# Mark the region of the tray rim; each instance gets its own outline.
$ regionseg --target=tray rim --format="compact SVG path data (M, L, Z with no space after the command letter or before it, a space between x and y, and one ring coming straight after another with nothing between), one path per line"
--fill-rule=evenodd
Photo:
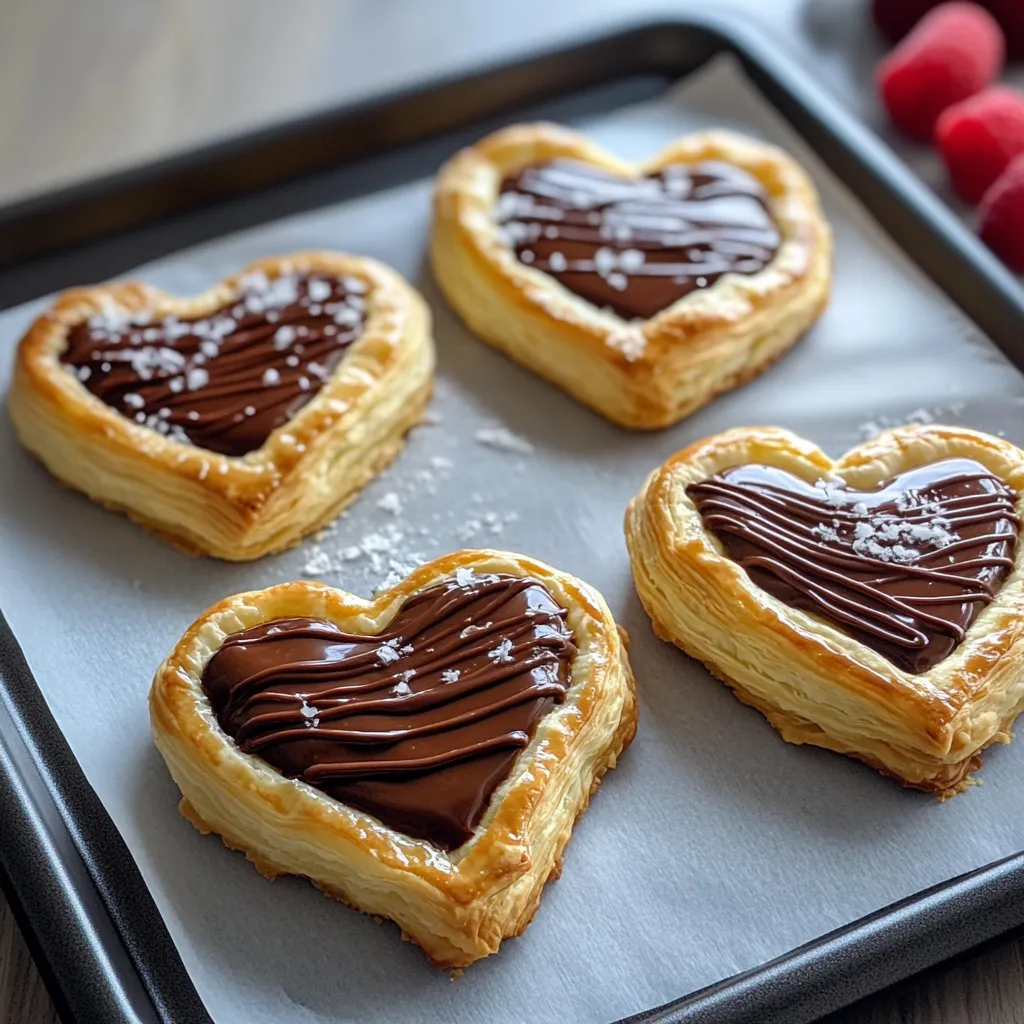
M405 104L625 41L681 32L703 34L710 53L733 51L775 108L831 167L821 143L836 147L849 163L842 180L860 200L873 188L880 209L870 210L886 230L916 233L928 242L922 260L894 237L907 254L1021 369L1024 365L1024 293L1017 281L879 139L851 116L768 38L731 15L689 15L624 23L569 44L522 54L250 132L0 207L0 237L18 238L44 218L88 216L89 206L166 182L168 175L190 174L341 123L358 124ZM0 709L24 746L20 759L0 730L0 807L29 811L21 782L42 784L54 804L49 829L62 828L82 860L134 971L152 1006L134 1004L92 963L87 986L76 967L59 959L67 950L53 931L72 926L64 897L74 897L74 885L41 830L23 829L19 843L0 844L0 881L63 1020L76 1024L102 1019L106 1024L206 1022L210 1020L131 854L74 757L6 622L0 617ZM799 1024L843 1007L1024 924L1024 851L929 888L822 936L767 963L628 1018L618 1024ZM55 869L55 898L31 905L30 881L40 860ZM615 79L651 70L672 75L668 50L656 68L626 58ZM75 926L71 937L102 960L104 950L96 937ZM109 231L84 232L53 255L74 255L74 246L102 239ZM0 246L0 278L22 262ZM518 109L532 100L522 97L498 106L498 113ZM436 131L408 132L402 143L425 141ZM119 232L153 223L150 216L115 228ZM349 155L349 160L368 159L394 146ZM964 307L971 291L980 291L985 303ZM950 288L949 260L964 282ZM296 180L287 172L257 189ZM165 211L171 217L196 207Z

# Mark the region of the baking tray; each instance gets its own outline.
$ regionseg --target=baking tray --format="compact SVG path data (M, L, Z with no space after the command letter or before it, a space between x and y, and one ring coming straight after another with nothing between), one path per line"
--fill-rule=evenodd
M1024 366L1024 303L1016 282L872 136L847 117L772 46L733 21L708 18L631 27L575 46L297 122L0 211L0 303L20 304L60 287L108 277L190 245L298 212L373 196L430 174L451 151L497 124L532 117L577 121L658 95L723 54L734 54L753 83L920 268L1012 362ZM0 878L65 1020L77 1022L201 1022L209 1019L135 861L64 737L7 626L0 630L0 814ZM1024 855L1016 854L927 888L743 973L628 1018L633 1021L771 1022L811 1020L1024 923ZM805 757L804 771L863 771L833 756L795 752L744 717L770 755ZM626 612L636 645L652 643L634 603ZM17 584L33 586L27 578L4 586L6 610L17 617ZM650 654L661 664L678 665L682 656L666 648ZM723 715L741 714L726 695L710 698ZM743 410L744 391L718 402L722 409ZM855 777L873 793L893 794L865 774ZM594 808L608 802L618 780L612 780ZM53 615L60 616L61 597L53 592ZM222 593L234 590L226 568ZM539 931L544 910L525 940Z

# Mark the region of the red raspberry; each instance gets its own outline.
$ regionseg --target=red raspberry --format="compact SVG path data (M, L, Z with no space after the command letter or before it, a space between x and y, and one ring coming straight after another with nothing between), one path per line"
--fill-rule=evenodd
M949 2L934 8L915 28L878 66L877 79L883 101L893 121L908 135L926 141L932 138L936 120L945 108L980 91L996 77L1003 65L1005 46L1001 30L991 15L975 3Z
M895 42L903 38L917 23L924 15L938 4L941 0L872 0L872 13L876 24L881 33L891 42Z
M984 195L979 211L979 229L982 240L1012 269L1018 272L1024 272L1024 155L1017 157Z
M1016 156L1024 152L1024 93L1008 88L992 87L945 110L936 124L936 142L945 161L953 188L966 200L976 203Z

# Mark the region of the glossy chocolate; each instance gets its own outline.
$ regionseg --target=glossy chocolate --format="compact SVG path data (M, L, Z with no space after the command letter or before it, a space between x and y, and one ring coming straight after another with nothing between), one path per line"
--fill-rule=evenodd
M94 317L71 329L62 362L88 390L120 413L173 439L229 456L241 456L260 447L274 429L283 425L314 397L364 328L367 286L360 278L288 273L271 279L259 272L244 276L236 300L206 317L190 320L169 316L155 322L148 314L111 313Z
M522 263L545 272L594 305L609 308L624 319L648 319L695 290L711 286L725 273L756 274L773 259L782 238L769 211L765 189L754 177L734 165L718 162L668 166L656 175L637 178L618 177L591 165L565 159L527 168L503 182L497 208L500 232Z
M1018 494L976 461L957 458L913 469L869 492L852 491L836 480L810 484L780 469L761 465L740 466L687 489L704 521L755 583L787 604L821 616L907 672L925 673L957 649L975 618L990 603L1012 569L1019 524L1015 508Z
M344 633L328 622L302 618L279 620L231 635L212 658L201 681L221 725L243 751L259 755L285 775L308 782L338 800L373 815L399 832L451 850L467 840L544 714L565 700L575 649L564 611L539 581L459 570L454 578L409 598L385 633L370 637Z

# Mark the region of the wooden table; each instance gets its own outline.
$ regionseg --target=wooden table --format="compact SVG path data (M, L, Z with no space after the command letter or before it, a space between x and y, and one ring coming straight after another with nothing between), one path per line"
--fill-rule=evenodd
M0 14L0 203L236 132L440 72L654 13L676 13L695 4L602 0L519 0L512 5L463 0L296 0L286 5L269 0L89 0L4 0ZM1024 944L1013 939L829 1019L829 1024L1006 1024L1024 1019ZM812 62L825 84L865 117L877 119L867 82L878 49L865 27L863 0L719 0L718 6L743 10ZM7 906L0 897L0 1023L48 1024L57 1017ZM934 162L906 147L903 154L934 178Z

